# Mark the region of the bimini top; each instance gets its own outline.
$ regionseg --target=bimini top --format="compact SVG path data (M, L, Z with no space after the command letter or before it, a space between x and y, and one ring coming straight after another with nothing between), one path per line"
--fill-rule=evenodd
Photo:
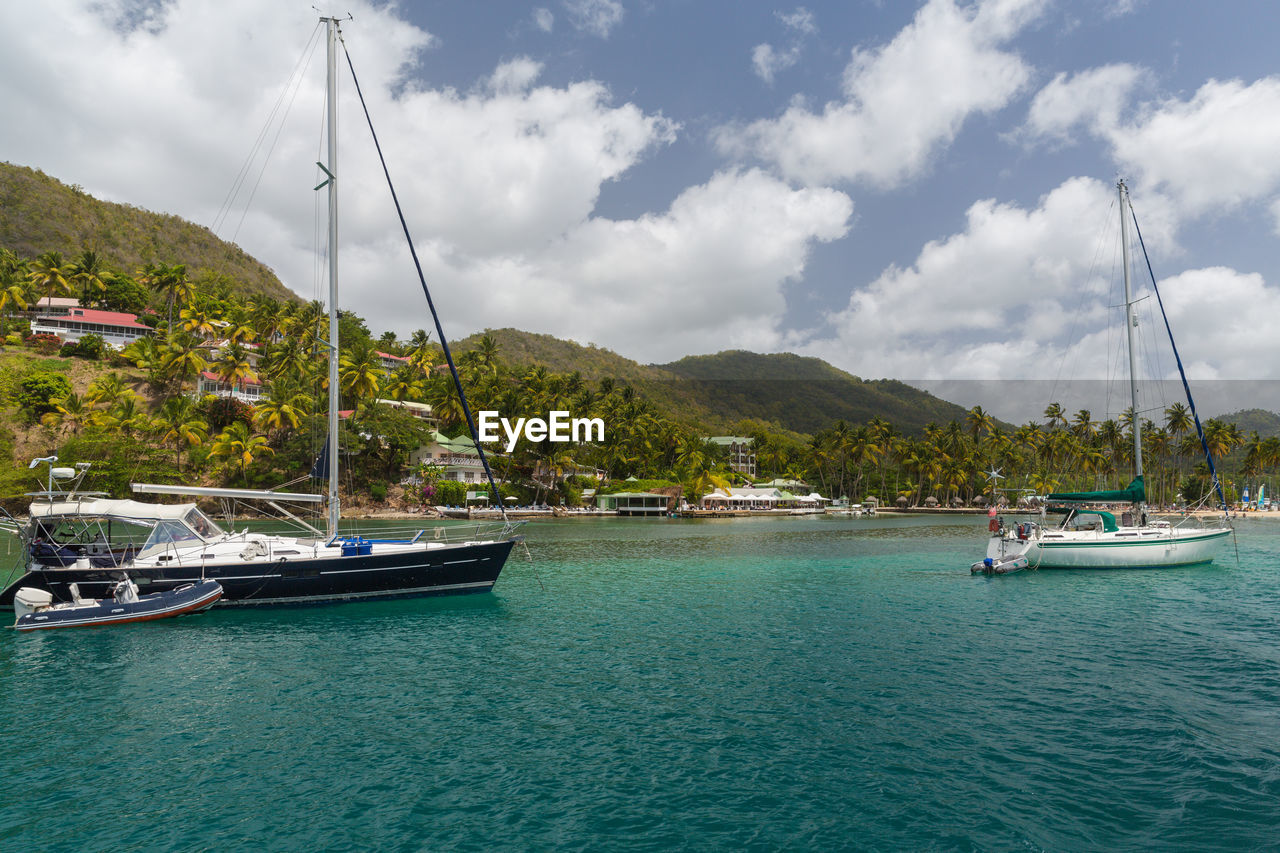
M30 514L33 518L70 515L89 516L110 516L134 519L182 519L197 506L193 503L177 504L155 504L123 499L85 498L81 499L31 503Z
M1048 502L1062 501L1093 503L1139 503L1145 501L1144 476L1138 476L1124 490L1066 493L1055 493L1045 496Z

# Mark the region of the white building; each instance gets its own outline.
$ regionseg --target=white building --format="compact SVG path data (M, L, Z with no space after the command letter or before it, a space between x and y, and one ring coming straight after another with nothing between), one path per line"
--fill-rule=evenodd
M196 395L200 397L211 394L218 397L230 397L253 404L261 400L264 395L263 385L256 379L247 379L236 385L231 384L221 381L217 375L210 371L202 371L197 382Z
M96 334L112 347L120 349L143 337L154 335L154 330L138 321L135 314L74 307L67 307L64 312L59 306L48 313L43 313L32 319L31 332L57 335L63 342L77 342L86 334Z
M411 452L409 461L411 471L424 463L434 465L443 469L443 478L466 483L484 483L486 479L479 453L474 443L467 437L450 438L435 430L432 443ZM492 466L494 454L487 454Z
M730 470L752 477L757 476L757 461L755 453L751 451L750 447L752 439L748 437L736 436L711 436L708 440L727 449L728 453L727 463Z

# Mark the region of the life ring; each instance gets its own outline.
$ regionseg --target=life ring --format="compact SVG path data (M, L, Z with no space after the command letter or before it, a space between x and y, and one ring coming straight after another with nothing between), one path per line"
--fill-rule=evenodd
M989 532L997 532L1000 526L997 517L992 517L989 521Z

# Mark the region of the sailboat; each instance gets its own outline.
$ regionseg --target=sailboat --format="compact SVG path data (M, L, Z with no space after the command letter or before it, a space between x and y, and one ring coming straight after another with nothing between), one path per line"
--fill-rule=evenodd
M1121 180L1117 185L1120 209L1124 294L1133 435L1134 478L1127 487L1121 490L1052 493L1043 497L1038 519L1006 525L1002 519L993 519L985 558L973 567L1003 565L1023 557L1031 569L1089 569L1170 568L1211 562L1232 530L1226 521L1226 503L1195 408L1166 316L1165 322L1187 396L1223 514L1222 520L1199 526L1187 518L1176 523L1148 516L1143 465L1141 419L1139 415L1134 328L1137 324L1131 285L1127 213L1133 215L1126 185ZM1055 526L1046 522L1050 514L1063 517ZM1119 520L1113 508L1121 506Z
M223 605L300 604L487 592L493 587L518 537L497 499L503 518L499 524L444 526L397 538L369 538L340 532L338 425L338 294L337 65L338 18L320 18L327 26L327 163L318 165L327 177L328 198L329 308L328 509L325 531L309 525L286 507L325 501L319 494L174 486L134 483L133 492L233 501L262 501L307 529L301 536L287 536L223 529L195 504L155 504L134 500L116 500L76 489L89 464L55 469L56 456L33 461L50 465L47 490L33 495L29 522L10 526L26 541L27 571L0 593L0 607L12 607L16 591L23 587L47 590L59 601L71 601L81 596L105 599L126 574L144 594L165 592L211 579L221 585ZM445 337L419 267L420 278L491 488L498 492ZM75 479L69 490L60 483Z

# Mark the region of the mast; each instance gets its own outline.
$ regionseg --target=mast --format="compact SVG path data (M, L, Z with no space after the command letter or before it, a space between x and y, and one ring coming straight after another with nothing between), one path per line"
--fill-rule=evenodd
M336 58L338 26L336 17L320 18L327 24L327 76L326 80L328 164L324 170L327 174L328 196L329 343L328 455L328 504L327 535L330 539L337 535L340 515L339 486L339 451L338 384L339 338L337 306L338 290L338 254L337 113Z
M1131 289L1128 226L1125 212L1129 205L1127 188L1122 180L1117 183L1120 211L1125 313L1125 323L1128 349L1131 408L1133 415L1132 431L1134 448L1135 477L1143 477L1141 422L1138 405L1136 345L1134 330L1138 323L1137 315L1134 311Z

